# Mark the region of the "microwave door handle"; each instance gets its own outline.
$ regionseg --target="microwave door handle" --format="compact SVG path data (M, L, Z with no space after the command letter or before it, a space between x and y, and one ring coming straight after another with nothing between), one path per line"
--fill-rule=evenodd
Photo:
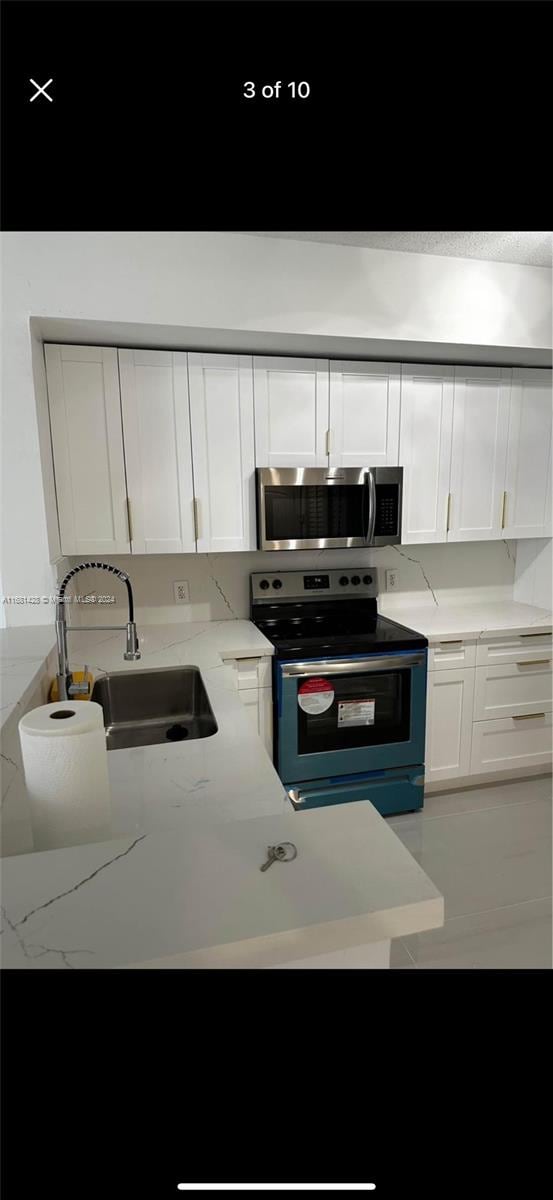
M373 470L368 469L366 479L368 490L369 501L368 520L365 539L366 545L372 545L374 539L374 535L376 520L376 488Z

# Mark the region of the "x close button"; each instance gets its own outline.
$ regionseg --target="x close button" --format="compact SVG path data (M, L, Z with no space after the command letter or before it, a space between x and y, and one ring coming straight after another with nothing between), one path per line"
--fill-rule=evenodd
M44 85L39 85L34 79L30 78L29 82L37 89L30 98L30 104L39 97L42 96L50 102L53 102L53 98L48 93L46 89L52 84L53 80L51 77Z

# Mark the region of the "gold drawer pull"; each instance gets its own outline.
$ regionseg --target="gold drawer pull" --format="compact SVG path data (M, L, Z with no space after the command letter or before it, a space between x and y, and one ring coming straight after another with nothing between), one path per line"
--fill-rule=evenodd
M541 664L549 664L551 661L550 657L545 659L537 660L530 660L514 663L520 667L531 666Z
M522 638L538 638L551 637L552 635L551 631L547 631L543 633L530 633L518 635Z
M547 715L543 712L539 712L537 713L526 714L518 715L513 715L512 719L517 721L544 717Z
M440 641L440 645L463 645L462 639L451 639L447 640Z

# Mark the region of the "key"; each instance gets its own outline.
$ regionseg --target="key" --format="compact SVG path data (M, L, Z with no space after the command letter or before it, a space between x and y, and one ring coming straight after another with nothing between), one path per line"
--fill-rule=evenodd
M268 846L268 857L266 862L261 866L260 871L266 871L274 861L292 861L297 855L297 849L293 843L285 843L274 846Z
M278 853L278 847L273 846L269 846L267 851L268 857L264 864L260 868L261 871L265 871L271 866L273 862L277 861L281 857Z

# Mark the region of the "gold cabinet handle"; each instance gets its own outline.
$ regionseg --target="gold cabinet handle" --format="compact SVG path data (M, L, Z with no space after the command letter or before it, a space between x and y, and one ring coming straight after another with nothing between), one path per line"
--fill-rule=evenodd
M536 660L516 661L515 665L522 667L537 665L549 664L551 661L550 657L544 659Z
M330 455L331 449L331 430L327 428L326 435L326 452L327 456Z
M538 638L551 637L552 635L551 631L548 631L544 633L534 633L520 634L520 638Z
M517 721L544 717L547 715L543 712L539 712L537 713L525 714L517 715L513 715L512 719Z
M196 541L200 540L201 533L200 532L200 502L198 498L194 498L193 502L193 514L195 538Z
M502 497L501 514L501 522L500 526L502 530L505 526L505 512L507 496L507 492L503 491Z
M451 493L448 493L447 501L446 518L446 533L450 528L450 520L451 498L452 498Z
M128 539L131 544L133 540L132 522L131 511L131 502L128 497L126 501L127 513L128 535Z
M439 645L462 645L463 643L462 639L451 639L449 640L444 640L440 641Z

